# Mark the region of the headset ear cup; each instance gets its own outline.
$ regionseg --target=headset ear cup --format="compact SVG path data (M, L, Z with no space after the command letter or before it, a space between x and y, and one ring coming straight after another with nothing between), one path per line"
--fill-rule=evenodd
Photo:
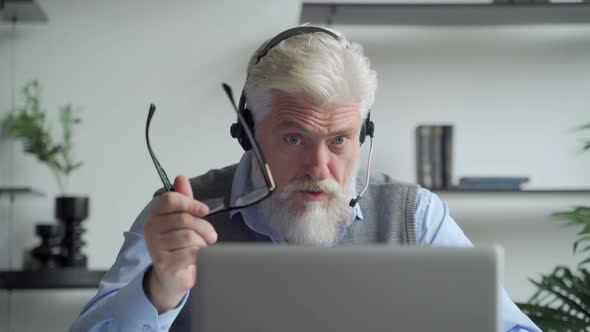
M254 124L252 112L247 108L245 108L242 113L251 132L254 134ZM245 136L245 131L244 134Z
M374 137L374 135L375 127L374 122L369 120L367 124L367 130L366 134L367 136Z
M254 127L254 123L252 113L249 109L245 108L244 109L242 113L247 124L253 136L255 135ZM244 149L246 151L251 150L252 146L242 125L241 128L240 144Z
M361 145L363 144L366 138L366 123L365 121L361 127L360 131L359 140Z
M232 124L230 128L230 133L232 137L237 139L242 148L246 151L248 151L251 147L241 124L241 123L237 122L237 123Z
M230 134L232 138L236 138L239 137L239 133L241 129L241 127L239 123L233 123L230 127Z
M233 123L230 128L230 133L232 137L237 139L242 148L246 151L250 150L252 146L242 125L240 122ZM254 129L252 113L247 109L242 110L242 114L253 135L254 133Z
M359 138L361 146L362 145L366 139L367 136L373 137L375 128L373 121L370 120L370 112L369 112L361 128Z
M245 151L249 151L251 149L251 145L245 133L242 129L242 134L239 139L239 142L242 147Z

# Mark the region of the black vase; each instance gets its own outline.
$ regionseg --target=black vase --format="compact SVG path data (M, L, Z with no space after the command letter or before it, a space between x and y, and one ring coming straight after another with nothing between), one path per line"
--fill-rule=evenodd
M23 258L23 268L27 270L53 269L61 267L61 247L62 229L61 225L51 224L35 224L35 233L41 239L41 243L30 251L25 251Z
M63 224L64 230L64 236L61 243L61 252L60 259L62 267L79 267L86 268L87 264L87 257L83 255L81 250L85 243L82 239L82 235L86 230L81 226L81 222L88 217L89 207L89 198L81 196L61 196L56 198L55 203L55 217Z

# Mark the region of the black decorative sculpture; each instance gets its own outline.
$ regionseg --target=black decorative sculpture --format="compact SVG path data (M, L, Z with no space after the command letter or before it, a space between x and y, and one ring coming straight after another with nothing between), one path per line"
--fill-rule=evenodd
M87 265L87 257L81 253L81 248L86 244L82 239L82 235L86 230L81 226L81 222L88 217L89 201L89 197L65 196L56 197L55 206L55 217L63 223L64 227L64 236L61 243L61 266L66 267L81 267L85 268Z
M30 251L25 253L24 260L24 266L25 270L34 270L59 268L61 265L61 246L62 228L60 225L52 224L35 224L35 234L41 238L41 244Z

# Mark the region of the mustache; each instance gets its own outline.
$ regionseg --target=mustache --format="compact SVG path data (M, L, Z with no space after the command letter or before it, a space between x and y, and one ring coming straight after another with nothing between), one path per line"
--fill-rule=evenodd
M342 189L336 181L332 179L326 179L324 180L295 180L286 185L281 194L285 197L299 191L320 192L329 194L336 195L342 194Z

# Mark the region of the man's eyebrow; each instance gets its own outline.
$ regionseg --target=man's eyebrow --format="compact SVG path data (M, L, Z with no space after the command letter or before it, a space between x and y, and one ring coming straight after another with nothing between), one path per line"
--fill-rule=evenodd
M311 132L310 128L298 122L291 120L283 120L274 127L273 131L279 131L287 129L295 128L300 130L304 132ZM344 128L336 130L330 134L335 136L346 135L353 135L356 131L356 129L352 127Z

